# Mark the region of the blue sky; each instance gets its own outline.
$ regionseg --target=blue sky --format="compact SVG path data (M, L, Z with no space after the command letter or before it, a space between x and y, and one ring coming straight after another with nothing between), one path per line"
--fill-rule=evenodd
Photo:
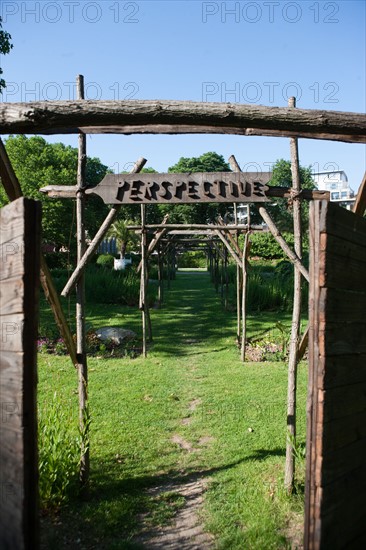
M173 99L203 101L226 101L277 106L286 106L288 95L296 95L298 108L364 112L366 105L365 80L365 31L366 25L365 2L348 0L335 2L311 1L165 1L14 1L2 0L0 7L4 29L11 33L15 49L1 60L8 87L3 94L3 101L28 101L54 99L73 99L75 76L80 73L85 76L87 99ZM289 158L289 141L284 138L271 138L211 135L161 136L94 136L87 137L88 152L116 171L124 169L141 156L148 158L148 165L163 172L182 156L198 156L207 151L215 151L227 158L234 153L243 170L267 170L279 158ZM364 145L302 139L299 143L300 161L304 166L313 165L315 170L344 169L352 186L356 192L365 170L366 158ZM53 136L50 141L61 141L76 146L77 136Z

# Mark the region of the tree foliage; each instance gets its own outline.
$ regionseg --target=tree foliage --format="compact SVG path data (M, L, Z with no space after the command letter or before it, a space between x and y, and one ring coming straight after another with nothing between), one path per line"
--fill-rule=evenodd
M120 258L124 259L129 247L138 247L139 239L137 235L132 231L127 228L128 225L133 224L135 220L126 218L119 218L112 224L108 232L107 237L116 237L117 244L120 254Z
M39 192L39 188L48 185L75 185L77 178L77 164L78 152L76 148L59 143L51 144L41 137L35 136L29 138L21 135L9 137L5 144L7 152L21 186L24 196L42 201L42 229L44 242L52 243L58 248L64 246L73 246L76 228L75 221L75 201L70 199L54 200ZM108 212L108 207L91 196L87 201L85 216L87 234L90 238L95 234ZM93 186L99 183L107 172L107 168L96 158L87 158L86 175L87 184ZM0 200L1 206L8 202L3 189L1 187Z
M159 205L159 209L161 217L169 212L169 223L206 223L213 222L217 218L218 214L224 215L227 210L227 205L215 203L198 203L194 204ZM225 161L222 155L212 152L207 152L198 157L189 158L181 157L177 163L168 169L168 173L184 173L207 172L226 172L231 171L229 166Z
M0 16L0 56L8 54L13 47L13 45L11 42L11 36L8 32L3 30L2 27L2 19ZM1 76L3 72L2 68L0 67L0 94L2 94L2 90L6 85L5 81Z

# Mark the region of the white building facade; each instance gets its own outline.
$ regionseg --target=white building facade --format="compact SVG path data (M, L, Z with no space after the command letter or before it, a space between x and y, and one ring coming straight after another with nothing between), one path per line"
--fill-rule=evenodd
M316 185L319 190L325 190L330 192L330 200L333 202L337 202L339 205L351 210L355 200L354 192L349 185L347 176L344 171L341 170L337 171L329 171L313 173L312 175Z

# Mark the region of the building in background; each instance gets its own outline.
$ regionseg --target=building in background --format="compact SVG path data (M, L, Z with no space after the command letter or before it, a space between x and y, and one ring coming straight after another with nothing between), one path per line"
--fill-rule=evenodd
M325 190L330 192L330 200L339 204L349 210L351 210L356 198L353 191L349 185L347 176L343 170L337 171L328 171L313 173L313 177L316 185L319 190Z

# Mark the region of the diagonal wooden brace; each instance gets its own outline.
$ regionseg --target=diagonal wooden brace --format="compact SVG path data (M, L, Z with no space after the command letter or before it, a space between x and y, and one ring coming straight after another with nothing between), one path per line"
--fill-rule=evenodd
M115 219L122 205L117 205L112 208L86 251L82 257L61 293L62 296L67 297L78 281L102 240ZM146 159L141 157L135 164L130 173L136 173L141 170L146 162Z

